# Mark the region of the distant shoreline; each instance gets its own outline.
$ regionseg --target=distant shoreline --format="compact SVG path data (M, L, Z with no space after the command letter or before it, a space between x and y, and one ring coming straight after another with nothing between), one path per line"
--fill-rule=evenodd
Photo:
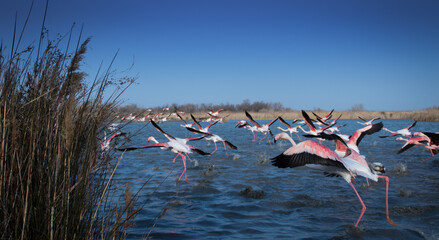
M369 111L349 110L341 111L333 110L332 119L336 119L341 115L340 119L359 119L359 117L366 119L378 118L383 119L411 119L417 121L439 122L439 108L431 108L431 109L408 111ZM300 110L285 110L281 111L269 110L257 111L248 111L255 120L265 120L274 119L280 116L285 119L302 119L303 117ZM248 120L244 111L237 112L225 111L226 110L220 112L219 116L223 118L223 121L234 120ZM186 121L192 121L190 114L193 114L198 120L202 121L210 117L208 113L203 111L197 111L197 112L181 114ZM330 112L326 110L305 110L312 118L316 117L311 113L313 112L322 117ZM168 117L167 121L182 121L174 115ZM141 117L142 113L135 113L140 115ZM118 115L122 116L125 114L120 114Z
M377 118L386 119L412 119L418 121L439 121L439 109L433 109L422 110L412 111L354 111L350 110L344 111L334 111L332 115L332 119L336 118L342 114L341 119L358 119L359 116L365 119ZM255 120L258 119L273 119L279 116L285 119L303 118L300 110L289 110L285 111L277 111L249 112ZM220 114L221 117L225 117L225 120L246 120L247 118L244 112L229 112L225 111ZM315 117L310 113L313 112L322 117L326 115L330 111L320 111L304 110L313 118ZM210 116L206 113L200 113L193 113L194 116L198 118L207 118ZM185 118L190 118L190 115L185 115Z

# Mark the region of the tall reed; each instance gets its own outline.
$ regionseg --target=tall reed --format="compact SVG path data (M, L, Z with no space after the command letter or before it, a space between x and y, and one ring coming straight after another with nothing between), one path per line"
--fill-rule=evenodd
M84 57L90 39L86 39L81 45L78 41L77 50L70 54L59 48L59 42L50 41L41 53L35 54L35 49L31 47L19 52L13 50L8 54L5 47L0 46L0 223L0 239L71 239L122 238L138 210L133 208L135 199L128 187L121 198L124 204L114 203L112 199L117 199L111 178L119 160L112 159L109 153L104 154L99 151L98 137L115 106L115 99L104 99L104 91L108 85L109 74L97 79L88 86L84 78L86 74L80 71L80 65Z

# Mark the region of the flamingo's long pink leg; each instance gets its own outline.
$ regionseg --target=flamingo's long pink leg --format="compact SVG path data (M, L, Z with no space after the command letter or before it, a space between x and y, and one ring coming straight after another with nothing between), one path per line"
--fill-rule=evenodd
M189 156L187 153L185 153L186 156L192 163L193 161Z
M179 181L180 181L184 173L185 177L185 181L189 183L189 180L187 179L186 170L186 157L183 155L179 153L182 157L183 165L184 165L184 169L181 175L178 180Z
M355 227L357 227L362 217L366 210L366 207L360 196L352 183L353 182L349 182L349 183L353 189L356 194L362 205L362 211L355 225Z
M216 142L214 142L215 146L215 150L212 152L211 152L210 156L211 155L215 152L217 151L217 147Z
M226 148L225 142L223 140L223 143L226 155L228 156L228 154Z
M268 135L264 135L264 136L261 140L260 138L259 145L262 141L262 140L266 138L267 136Z
M434 157L435 156L431 148L430 151L432 155L432 156L424 160L424 162L425 162L430 159Z
M397 225L391 220L389 216L388 203L388 194L389 182L389 178L386 176L382 176L380 175L377 177L385 179L386 183L386 218L388 222L392 225L396 227Z
M174 157L173 162L174 163L175 163L175 159L180 155L178 154Z

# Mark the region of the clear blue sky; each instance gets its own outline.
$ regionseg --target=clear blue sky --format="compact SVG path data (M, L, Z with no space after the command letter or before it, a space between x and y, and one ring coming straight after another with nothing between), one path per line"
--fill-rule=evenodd
M55 38L57 33L66 34L74 21L76 37L82 24L84 28L83 37L93 37L83 68L93 78L102 60L106 67L118 49L119 53L114 68L120 71L126 70L134 61L134 66L127 75L138 76L137 81L122 97L125 104L133 103L145 107L161 106L169 104L201 103L212 104L226 103L239 104L245 99L252 101L279 102L284 106L296 109L312 109L316 108L346 110L357 104L362 104L366 110L415 110L439 105L438 97L439 83L439 1L374 0L370 1L314 1L202 0L196 1L174 0L118 0L76 1L52 0L49 4L46 24L51 38ZM14 17L18 13L18 27L22 28L31 0L3 0L0 9L0 40L7 45L12 37ZM26 33L26 43L37 40L46 1L36 0Z

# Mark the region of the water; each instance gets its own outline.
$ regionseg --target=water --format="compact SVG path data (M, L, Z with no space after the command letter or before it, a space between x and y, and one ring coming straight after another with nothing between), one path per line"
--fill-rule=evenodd
M393 138L378 138L389 133L382 131L365 137L359 147L369 162L380 162L385 165L390 182L389 196L390 218L399 226L393 227L385 221L385 181L371 182L369 187L363 178L356 178L356 187L367 208L358 228L353 227L361 211L361 205L352 189L342 178L326 177L320 172L306 168L280 169L270 165L270 160L291 146L286 139L271 145L264 141L259 145L262 135L258 133L258 140L254 143L252 132L234 127L237 120L214 125L210 130L237 146L237 150L228 149L226 155L222 143L218 143L218 151L211 156L189 155L194 162L188 162L187 173L190 183L176 181L184 168L180 157L173 163L174 153L157 148L143 149L125 153L116 175L116 181L130 182L132 190L137 190L147 181L145 187L141 192L137 206L142 208L135 221L136 226L130 230L128 239L149 238L157 239L305 239L439 239L439 156L424 162L431 154L418 145L401 154L395 154L403 144ZM123 146L141 146L147 144L148 136L154 136L160 141L167 141L153 126L140 123L129 123L122 130L130 134L132 141ZM177 137L191 137L196 136L180 126L180 122L168 122L159 125L163 130ZM387 129L396 130L410 125L412 120L382 120ZM343 134L351 134L357 129L363 127L355 120L339 120L339 124L348 124L341 129ZM411 131L439 131L439 123L419 122ZM206 152L214 151L214 144L202 140L190 143ZM275 127L283 125L277 121L271 128L274 134L280 131ZM324 143L333 148L331 143Z

